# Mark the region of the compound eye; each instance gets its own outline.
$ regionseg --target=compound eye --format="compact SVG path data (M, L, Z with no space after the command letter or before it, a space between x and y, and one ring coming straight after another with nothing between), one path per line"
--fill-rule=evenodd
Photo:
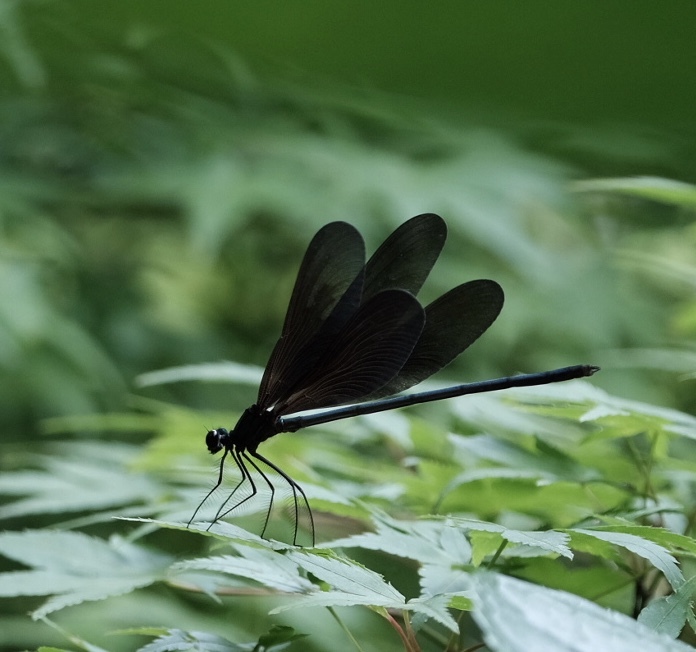
M228 434L227 430L223 428L208 431L206 438L206 445L210 453L214 454L220 451L223 447Z

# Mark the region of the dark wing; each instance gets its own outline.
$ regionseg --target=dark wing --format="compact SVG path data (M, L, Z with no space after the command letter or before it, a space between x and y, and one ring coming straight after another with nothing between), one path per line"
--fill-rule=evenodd
M413 295L403 290L387 290L374 296L362 305L345 326L326 353L321 362L286 399L276 406L278 413L284 414L360 401L386 384L396 375L408 359L421 334L425 320L425 312Z
M398 227L383 243L366 263L365 285L363 296L363 302L385 289L403 289L417 295L443 248L447 235L447 228L443 219L436 214L423 214L412 218Z
M353 226L343 222L332 222L320 229L309 244L298 273L280 338L276 344L267 364L259 389L258 404L262 407L269 407L287 397L292 390L322 357L326 349L359 307L362 294L365 259L365 250L363 238Z
M425 309L426 320L422 333L411 355L397 375L384 386L370 395L370 399L396 394L421 382L447 365L485 332L495 320L503 307L504 297L503 290L496 281L482 279L468 282L454 288L430 304Z

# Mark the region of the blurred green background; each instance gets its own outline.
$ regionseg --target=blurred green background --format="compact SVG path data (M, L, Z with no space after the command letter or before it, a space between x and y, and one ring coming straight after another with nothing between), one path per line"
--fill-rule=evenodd
M592 382L616 394L693 412L693 384L682 377L694 369L696 263L693 188L663 181L695 182L694 99L696 6L691 2L530 2L354 3L125 0L110 2L35 0L0 5L0 472L26 467L49 443L74 436L119 438L144 446L152 434L140 426L130 431L56 433L40 425L45 418L132 411L133 394L206 411L240 410L254 400L253 386L188 382L144 390L133 388L137 374L171 366L227 360L263 365L278 333L299 261L312 234L328 220L345 219L363 231L370 251L397 225L417 213L438 212L448 222L451 237L424 291L426 300L471 277L498 279L506 291L506 308L490 332L443 375L463 381L582 362L604 367ZM650 177L635 185L580 182L613 177ZM7 528L35 527L47 521L28 516L7 521ZM203 425L190 433L192 449L202 446Z

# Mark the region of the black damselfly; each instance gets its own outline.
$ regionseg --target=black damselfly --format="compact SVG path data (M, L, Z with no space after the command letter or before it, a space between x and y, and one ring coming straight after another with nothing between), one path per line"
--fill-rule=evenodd
M593 375L599 367L579 365L538 373L512 376L419 393L395 396L443 368L488 329L502 310L504 296L501 287L493 280L475 280L457 286L423 309L416 296L442 250L448 232L443 219L431 213L414 217L395 230L365 264L365 243L359 231L345 222L330 222L316 233L304 256L291 298L281 335L272 352L261 382L257 402L245 411L232 431L220 427L207 433L206 444L212 454L224 449L216 484L196 509L188 525L214 491L222 484L224 465L228 453L235 462L242 478L217 511L210 525L231 513L259 493L248 464L260 475L271 492L261 536L267 530L276 488L258 463L278 473L292 489L294 526L293 545L297 540L300 498L309 512L311 535L314 544L314 519L304 490L288 474L257 451L258 445L275 435L339 419L474 393L557 382ZM234 501L235 494L246 481L251 491ZM287 416L320 408L331 408L309 415Z

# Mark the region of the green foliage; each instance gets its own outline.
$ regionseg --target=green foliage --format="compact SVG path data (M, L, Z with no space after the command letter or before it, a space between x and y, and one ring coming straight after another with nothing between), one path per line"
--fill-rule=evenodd
M148 553L143 547L131 545L123 541L113 541L109 543L74 532L52 531L25 531L18 533L6 532L1 535L0 552L6 557L35 569L28 571L5 572L0 593L5 596L30 595L49 595L54 596L32 613L34 618L39 619L59 609L89 600L98 600L128 592L151 583L160 578L169 561L163 555Z
M11 515L58 511L92 512L97 524L117 506L178 516L179 522L129 517L120 523L135 526L127 540L113 535L108 540L76 532L47 529L0 533L0 553L29 569L0 573L1 595L48 597L32 609L37 620L67 607L129 593L133 599L157 583L168 585L175 595L198 594L221 601L226 610L252 595L279 596L267 606L271 620L303 610L369 608L396 629L407 649L437 649L437 640L476 640L474 621L492 649L530 649L553 636L555 649L625 649L642 639L644 649L687 649L673 640L694 617L691 607L694 582L685 572L696 555L694 539L672 530L689 511L689 503L679 502L678 488L688 471L682 462L678 481L671 471L678 462L667 447L645 449L649 464L635 452L660 438L688 440L694 436L693 419L682 413L617 399L579 380L562 386L510 391L493 396L464 397L443 404L458 425L452 433L409 417L405 439L376 434L366 418L357 419L349 430L364 433L348 445L330 429L278 436L288 447L268 443L269 456L304 483L315 508L321 543L315 548L299 549L277 540L268 540L230 523L184 525L201 493L178 488L181 467L166 456L151 458L139 447L88 442L63 446L12 493L20 497L6 507ZM184 640L198 650L237 649L249 634L229 623L223 636L179 629L156 630L157 640L139 649L173 649ZM325 530L351 528L340 494L360 498L364 531L326 541ZM303 457L307 438L320 457L339 456L343 474L317 464L311 477L293 458ZM89 463L104 467L108 451L115 453L89 504L74 479L81 468L83 478L95 478ZM187 553L184 559L158 550L163 530L185 537ZM364 490L365 477L383 477L382 488L391 485L389 500ZM471 414L494 414L483 435ZM625 616L641 604L639 622ZM565 498L560 504L546 498L556 491ZM180 436L166 428L159 440ZM294 632L276 644L292 644ZM394 560L386 566L380 561L386 553ZM424 497L422 487L426 480L432 490ZM364 646L360 630L350 634ZM50 498L43 486L52 480ZM610 456L619 464L602 464ZM424 428L429 436L420 447ZM148 459L141 472L139 459ZM601 610L592 601L613 609Z
M563 56L527 68L544 79L535 90L510 72L500 88L520 88L516 105L476 108L462 84L451 94L459 109L274 73L251 72L242 61L283 47L284 39L258 40L276 24L262 6L252 31L246 9L225 27L215 10L184 3L114 3L108 16L92 2L7 2L0 11L0 427L0 602L0 649L97 650L466 650L484 643L492 650L682 650L696 640L694 506L696 420L693 400L696 256L691 140L661 113L651 125L598 125L615 104L587 94ZM233 424L253 398L261 370L278 331L301 254L315 229L332 219L348 219L364 232L370 248L406 218L426 210L442 213L450 229L448 244L423 293L432 297L469 278L493 277L505 287L506 306L496 325L446 373L461 381L577 363L599 364L603 371L587 381L467 397L397 413L377 414L274 437L262 452L303 485L315 513L318 546L293 548L287 496L277 495L266 540L259 537L270 499L265 487L241 512L207 530L208 519L238 481L233 466L198 522L185 526L219 471L202 444L207 428ZM465 3L430 22L397 6L405 26L452 25L451 32L435 31L422 47L457 41L438 63L411 42L398 49L399 74L388 68L393 57L371 56L368 70L384 81L426 75L420 89L454 87L464 27L480 40L481 78L501 80L495 61L518 51L472 28L480 18ZM321 29L298 15L283 14L301 37L303 58L351 60L351 81L361 75L351 29L312 54L306 40L327 30L323 7ZM535 107L563 100L549 78L566 80L593 110L576 124L519 117ZM674 116L693 103L688 85L673 84L673 95L621 96L648 117L648 100ZM392 53L387 35L402 33L386 18L360 30L373 36L373 52ZM578 8L582 16L552 26L593 24L618 48L615 25ZM190 24L228 30L225 44L193 39ZM598 50L577 57L580 70L595 56L597 76L615 60ZM653 74L692 77L678 65L655 65ZM635 83L634 62L615 71ZM645 53L649 40L636 35L635 53ZM491 9L496 31L510 24ZM640 69L641 83L650 86L650 68ZM349 34L351 49L341 52L337 44Z
M519 652L531 649L552 649L560 651L600 649L609 649L618 651L643 650L684 651L694 649L621 614L601 609L594 604L570 594L528 584L498 574L486 573L475 576L474 587L482 609L474 611L474 617L484 631L487 643L492 649Z

